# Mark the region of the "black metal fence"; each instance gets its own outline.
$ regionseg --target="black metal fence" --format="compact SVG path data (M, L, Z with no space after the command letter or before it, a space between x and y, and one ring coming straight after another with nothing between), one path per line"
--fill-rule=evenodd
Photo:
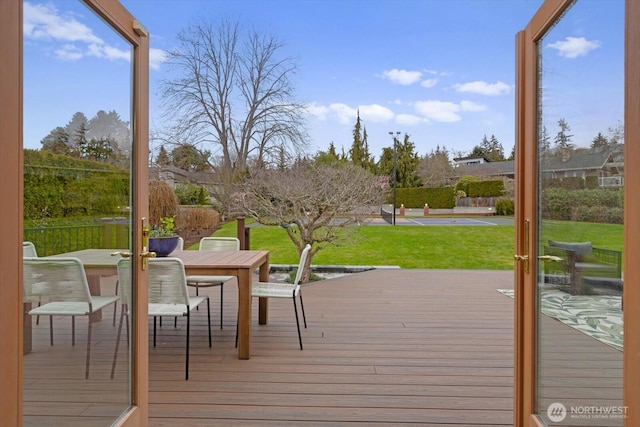
M35 246L39 256L46 256L92 248L115 248L120 249L129 247L129 226L127 218L103 218L100 223L74 226L48 226L24 228L23 240L32 242Z

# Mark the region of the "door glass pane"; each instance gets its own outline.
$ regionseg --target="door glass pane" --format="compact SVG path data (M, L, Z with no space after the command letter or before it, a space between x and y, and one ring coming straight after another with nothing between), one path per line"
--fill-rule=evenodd
M539 206L538 245L539 264L537 297L537 414L549 425L610 426L622 425L625 409L622 405L622 292L623 208L624 28L624 0L578 0L538 43L539 60L538 187Z
M25 258L25 330L23 401L23 425L28 426L109 426L131 406L131 333L126 302L131 280L128 272L118 280L116 265L120 255L111 256L112 251L130 251L132 114L132 46L80 1L57 0L42 2L24 2L24 240L34 244L25 248L25 256L41 258L30 265ZM97 270L91 266L91 256L112 259L112 267ZM60 256L79 258L84 268L60 267ZM91 307L83 290L87 288L90 293Z

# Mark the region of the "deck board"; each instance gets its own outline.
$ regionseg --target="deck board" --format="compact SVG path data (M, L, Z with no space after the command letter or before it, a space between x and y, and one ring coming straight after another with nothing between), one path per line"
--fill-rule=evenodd
M253 346L251 360L239 360L234 346L237 291L234 286L225 286L224 330L219 328L219 293L217 288L202 289L212 297L213 348L207 346L206 318L202 309L193 317L190 380L184 381L184 320L174 329L173 322L166 322L158 334L158 346L150 349L150 426L325 426L348 425L512 426L513 388L513 300L495 290L513 287L513 271L402 270L389 269L369 271L306 285L303 290L308 327L303 333L304 351L299 350L291 301L271 300L268 325L257 324L257 303L254 303ZM97 323L91 366L91 379L70 378L68 372L74 368L84 373L85 330L79 320L75 349L68 344L70 337L61 325L54 348L48 347L48 323L43 320L34 332L34 353L25 357L25 425L106 425L126 386L124 363L118 363L115 380L109 380L115 332L111 322L114 310L105 310L103 321ZM614 388L620 375L617 352L599 346L604 371L578 370L593 357L584 355L594 345L577 331L555 323L559 340L573 340L577 349L558 348L546 365L545 383L556 392L575 391L574 397L591 395L578 387L611 375L607 383ZM573 364L580 379L562 382L562 373ZM66 418L60 408L74 412Z

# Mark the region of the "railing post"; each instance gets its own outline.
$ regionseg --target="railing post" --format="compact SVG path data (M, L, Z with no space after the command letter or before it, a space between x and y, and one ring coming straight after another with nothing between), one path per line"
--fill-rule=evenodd
M245 217L237 217L237 238L239 239L240 245L240 249L243 250L247 250L247 248L245 236Z
M110 217L106 217L101 219L103 224L103 248L116 248L113 241L114 235L115 221Z

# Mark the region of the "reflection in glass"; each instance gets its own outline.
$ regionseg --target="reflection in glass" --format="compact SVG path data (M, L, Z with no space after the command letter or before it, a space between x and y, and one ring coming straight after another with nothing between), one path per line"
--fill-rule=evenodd
M622 0L611 1L579 0L538 43L539 59L538 184L539 228L538 255L542 256L538 273L538 295L537 414L550 425L622 426L622 297L623 201L624 33L624 4Z
M81 2L51 1L44 3L24 2L24 240L32 242L36 252L26 253L40 257L66 255L84 259L98 249L107 254L115 250L130 250L131 163L132 129L131 93L132 47ZM131 405L130 341L123 340L118 350L115 364L116 339L121 310L126 309L120 300L95 313L72 322L69 316L25 316L24 382L23 397L23 425L110 425ZM115 268L102 271L91 270L85 261L83 275L58 280L46 274L27 271L31 309L56 303L68 297L71 283L80 290L85 279L95 305L100 297L129 294L119 287ZM131 340L130 322L125 322L124 336Z

